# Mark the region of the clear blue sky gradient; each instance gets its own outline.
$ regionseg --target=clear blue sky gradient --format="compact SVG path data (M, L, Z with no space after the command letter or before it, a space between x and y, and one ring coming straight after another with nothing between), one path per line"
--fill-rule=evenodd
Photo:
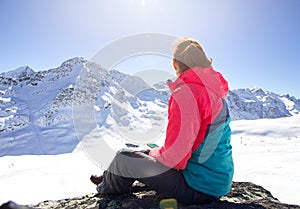
M215 69L222 72L229 82L231 88L258 87L281 94L290 93L300 99L300 0L108 0L0 0L0 73L8 71L26 65L37 71L53 68L58 66L67 59L78 56L90 59L98 50L116 40L130 35L142 33L162 33L178 37L187 36L198 40L203 46L208 56L213 58Z

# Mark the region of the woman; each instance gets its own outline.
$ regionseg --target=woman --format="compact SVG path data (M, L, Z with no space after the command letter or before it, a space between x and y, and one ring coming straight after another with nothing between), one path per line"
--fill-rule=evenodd
M180 202L187 205L208 203L225 195L230 191L233 174L233 169L232 151L230 143L231 131L229 126L230 118L225 99L228 92L228 84L221 74L213 69L211 65L212 61L207 58L200 44L194 40L183 38L176 44L173 55L173 66L178 77L175 82L168 84L172 94L169 101L168 112L168 123L165 142L163 146L153 148L149 153L140 151L120 150L115 157L110 166L101 176L91 176L92 182L98 185L97 189L100 194L109 193L125 193L131 191L133 182L137 180L145 184L159 193L176 199Z

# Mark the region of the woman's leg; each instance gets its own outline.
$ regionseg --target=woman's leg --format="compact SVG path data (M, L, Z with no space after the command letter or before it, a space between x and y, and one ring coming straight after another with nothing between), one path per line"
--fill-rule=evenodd
M149 187L155 190L160 194L176 198L180 202L187 205L196 204L202 204L210 202L216 199L216 198L206 195L191 188L186 182L182 172L178 170L168 168L157 161L152 157L141 152L125 149L121 149L116 155L107 171L103 172L103 179L102 183L98 185L97 189L99 193L126 193L131 191L133 182L137 180L145 184Z
M102 182L98 185L97 189L99 193L125 193L131 191L133 182L140 179L150 177L169 169L157 161L152 157L148 155L143 152L126 149L121 149L116 155L111 163L109 167L103 174L103 178Z

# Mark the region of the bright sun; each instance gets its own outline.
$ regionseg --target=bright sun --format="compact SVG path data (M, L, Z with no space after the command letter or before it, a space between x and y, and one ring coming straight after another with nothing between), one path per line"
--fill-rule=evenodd
M140 6L144 8L148 5L147 4L146 0L130 0L130 2L129 2L131 6L135 5L136 6Z

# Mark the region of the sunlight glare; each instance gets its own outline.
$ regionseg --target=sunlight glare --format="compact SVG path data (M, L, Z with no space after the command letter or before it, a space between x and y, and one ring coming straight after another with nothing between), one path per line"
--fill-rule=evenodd
M146 7L146 2L147 1L143 0L142 1L141 3L142 7Z

